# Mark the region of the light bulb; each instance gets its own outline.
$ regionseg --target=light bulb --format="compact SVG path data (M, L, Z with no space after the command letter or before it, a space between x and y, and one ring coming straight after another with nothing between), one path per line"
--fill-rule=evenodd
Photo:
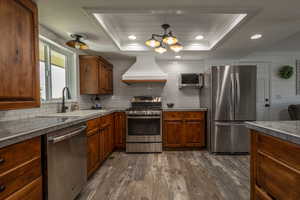
M176 43L176 44L170 46L170 49L174 51L175 52L180 52L183 48L183 47L180 43Z
M155 48L155 51L158 53L162 54L166 52L168 50L162 46L158 46L160 47Z
M172 36L167 36L163 38L163 42L169 45L172 45L177 43L178 41L178 39L176 37Z
M153 38L152 38L148 40L144 43L148 46L154 48L159 46L160 44L160 42Z

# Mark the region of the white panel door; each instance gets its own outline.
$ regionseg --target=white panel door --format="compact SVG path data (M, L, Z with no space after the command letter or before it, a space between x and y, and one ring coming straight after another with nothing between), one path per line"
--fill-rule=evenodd
M257 112L256 116L256 120L265 121L266 121L270 120L271 98L271 83L270 85L271 77L271 63L269 62L241 62L238 64L244 65L249 64L253 65L257 65L257 79L256 104Z

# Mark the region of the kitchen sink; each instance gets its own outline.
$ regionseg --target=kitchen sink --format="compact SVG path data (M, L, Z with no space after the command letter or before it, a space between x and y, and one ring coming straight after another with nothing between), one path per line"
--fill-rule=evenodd
M109 110L80 110L76 111L63 113L57 113L47 114L39 117L84 117L92 115L104 113L108 111Z

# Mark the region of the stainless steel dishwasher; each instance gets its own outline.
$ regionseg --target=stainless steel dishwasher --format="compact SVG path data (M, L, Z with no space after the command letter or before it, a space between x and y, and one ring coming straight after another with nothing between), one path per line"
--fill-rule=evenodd
M71 200L75 199L85 185L87 181L87 173L86 169L87 157L87 151L86 147L87 143L86 132L86 128L85 124L80 124L75 126L74 126L57 131L47 134L45 141L46 145L45 153L46 153L45 165L44 165L46 177L45 182L47 190L46 193L46 200Z

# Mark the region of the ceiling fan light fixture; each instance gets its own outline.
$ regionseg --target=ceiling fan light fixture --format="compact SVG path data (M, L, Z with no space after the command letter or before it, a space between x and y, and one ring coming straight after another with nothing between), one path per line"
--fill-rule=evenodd
M161 45L158 47L157 47L153 50L156 50L154 51L160 54L162 54L166 52L168 50L166 48Z
M86 50L89 49L88 45L80 40L83 36L76 34L72 34L71 37L76 39L72 40L71 40L67 42L66 41L66 45L70 47L82 50Z
M178 52L182 50L183 48L183 46L182 45L178 43L178 39L174 36L173 37L172 31L169 30L170 26L169 24L162 24L161 26L164 31L163 34L152 34L152 37L144 43L148 46L154 48L155 52L159 53L161 54L166 52L167 50L166 46L167 46L172 50L175 52Z
M179 52L183 49L183 47L180 43L176 43L176 44L170 46L170 49L173 50L173 51L178 53Z

